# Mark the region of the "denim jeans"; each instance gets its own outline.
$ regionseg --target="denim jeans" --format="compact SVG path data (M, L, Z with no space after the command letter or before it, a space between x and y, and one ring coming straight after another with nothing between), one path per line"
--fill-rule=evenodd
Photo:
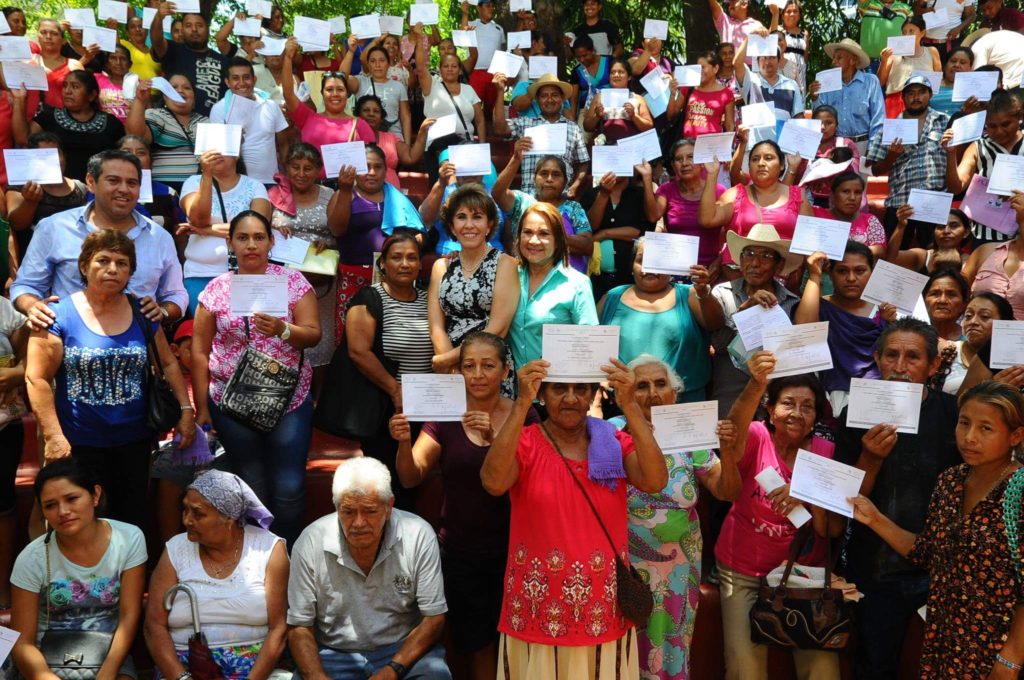
M386 665L400 648L403 640L391 645L366 652L344 652L328 649L321 649L319 655L324 672L334 680L366 680ZM451 675L444 659L444 648L440 645L436 645L411 666L404 677L408 680L451 680ZM292 680L302 680L297 672L292 676Z
M305 501L304 497L307 455L311 439L312 399L308 396L301 406L285 414L274 430L265 434L247 427L219 410L211 398L209 402L210 414L219 439L224 448L229 469L247 482L275 517L271 530L286 540L289 549L304 527Z
M859 641L855 666L855 677L859 680L896 680L906 630L910 619L927 600L929 580L927 576L911 577L892 581L880 582L852 570L848 577L865 597L857 604L855 621L858 627Z

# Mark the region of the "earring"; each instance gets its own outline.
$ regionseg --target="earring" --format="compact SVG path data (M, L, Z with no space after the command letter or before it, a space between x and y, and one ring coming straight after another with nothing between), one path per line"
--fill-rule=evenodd
M545 401L543 400L539 400L540 407L541 406L545 406Z

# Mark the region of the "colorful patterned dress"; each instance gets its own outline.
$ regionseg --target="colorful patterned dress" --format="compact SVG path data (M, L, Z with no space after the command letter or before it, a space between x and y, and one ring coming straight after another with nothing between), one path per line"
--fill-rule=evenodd
M718 457L710 450L665 455L670 480L664 491L653 495L628 487L628 534L631 562L648 582L654 595L654 610L645 629L638 632L641 674L644 679L677 680L688 678L689 654L699 596L702 540L696 506L698 495L697 476L701 476L718 464Z

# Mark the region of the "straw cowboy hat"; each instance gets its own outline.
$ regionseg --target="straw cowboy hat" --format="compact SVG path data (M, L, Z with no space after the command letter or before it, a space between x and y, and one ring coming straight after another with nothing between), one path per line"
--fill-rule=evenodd
M553 74L544 74L529 86L527 90L530 97L536 99L538 91L543 87L553 85L558 87L561 91L565 99L569 99L572 91L569 83L559 80L557 76Z
M745 247L752 245L763 247L776 251L784 260L782 275L786 275L794 270L800 265L803 256L789 253L791 241L781 239L773 225L764 223L756 223L751 229L747 236L741 236L736 232L731 230L727 232L726 240L731 257L738 265L741 261L741 253Z
M858 58L858 69L863 69L868 67L870 63L870 58L860 45L855 41L849 38L845 38L838 42L827 44L824 48L825 53L831 59L837 49L846 51Z

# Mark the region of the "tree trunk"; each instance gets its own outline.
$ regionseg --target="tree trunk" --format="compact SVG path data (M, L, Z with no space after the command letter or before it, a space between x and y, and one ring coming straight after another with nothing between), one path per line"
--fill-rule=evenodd
M698 55L709 50L714 50L720 40L714 25L707 0L683 0L683 13L686 41L686 63L695 64Z

